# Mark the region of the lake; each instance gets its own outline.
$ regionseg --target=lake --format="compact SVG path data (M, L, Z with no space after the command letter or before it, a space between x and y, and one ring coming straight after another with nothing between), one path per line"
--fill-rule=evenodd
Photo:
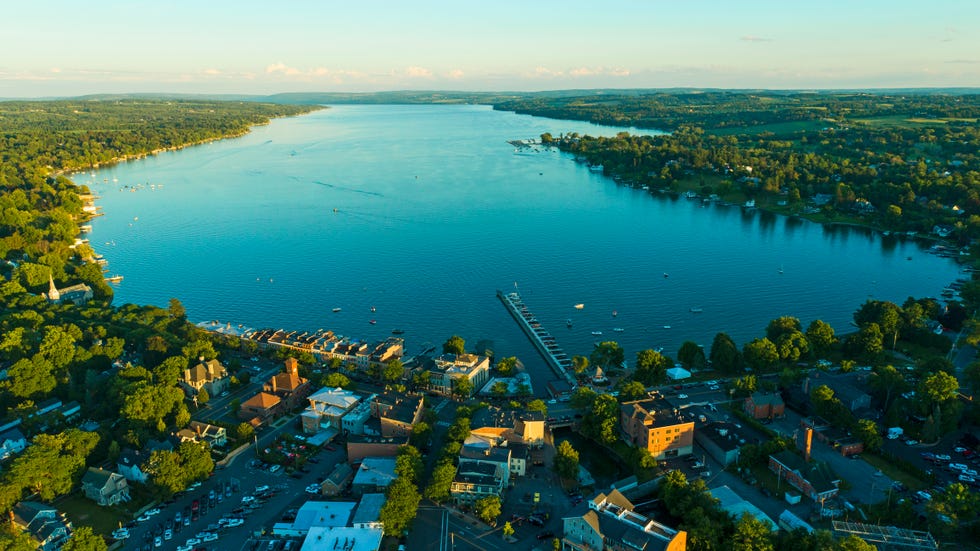
M631 359L639 349L662 347L673 357L685 339L709 346L716 332L727 332L740 344L763 335L770 319L793 314L806 325L819 317L842 333L851 332L851 314L868 298L902 302L909 296L935 296L961 274L955 262L926 253L926 244L853 228L828 228L801 220L645 192L618 184L557 151L517 149L506 141L538 137L542 132L614 135L623 129L498 112L484 106L370 106L338 106L254 128L249 135L113 166L75 178L98 192L105 216L94 219L90 243L109 260L109 273L124 275L114 302L165 305L178 296L192 320L305 330L328 329L352 338L378 340L401 327L410 352L459 334L470 346L487 339L498 357L518 355L538 381L551 377L540 357L495 296L496 290L520 290L527 305L569 354L588 354L596 340L618 340Z

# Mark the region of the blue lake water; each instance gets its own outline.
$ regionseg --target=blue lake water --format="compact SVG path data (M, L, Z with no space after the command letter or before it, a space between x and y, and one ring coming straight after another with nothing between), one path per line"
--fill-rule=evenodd
M98 192L105 215L93 221L92 245L109 260L109 272L124 275L114 302L165 305L171 297L179 297L192 320L221 320L252 327L329 328L342 335L374 340L402 327L410 351L458 333L471 345L488 338L498 357L514 355L544 377L543 362L495 296L496 289L512 290L516 282L527 304L569 354L588 354L596 340L617 340L632 358L638 350L663 346L671 356L688 339L709 346L717 331L727 332L740 344L762 335L769 319L792 314L806 323L819 318L848 333L852 314L868 297L901 303L909 296L934 296L961 274L954 262L925 253L923 244L856 229L823 227L799 220L650 193L622 186L555 151L518 151L506 141L571 131L610 136L622 129L497 112L485 106L341 106L255 128L249 135L114 166L75 179Z

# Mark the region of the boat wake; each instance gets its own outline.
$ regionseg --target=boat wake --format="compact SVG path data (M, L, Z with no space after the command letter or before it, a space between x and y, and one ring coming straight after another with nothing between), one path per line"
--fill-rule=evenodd
M381 193L357 189L327 183L319 181L313 181L313 183L323 186L344 191L380 197L385 197Z

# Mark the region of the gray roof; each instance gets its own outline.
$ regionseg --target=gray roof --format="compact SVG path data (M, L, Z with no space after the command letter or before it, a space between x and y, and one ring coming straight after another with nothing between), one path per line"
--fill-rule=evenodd
M361 497L353 516L351 523L353 525L379 522L380 512L386 500L385 494L379 493L364 493Z

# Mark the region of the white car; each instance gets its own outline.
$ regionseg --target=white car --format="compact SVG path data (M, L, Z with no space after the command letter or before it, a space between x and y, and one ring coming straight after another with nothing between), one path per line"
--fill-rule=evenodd
M193 547L192 545L188 545L184 544L186 545L181 545L176 548L176 551L193 551Z
M686 394L679 394L678 397L680 399L687 399L688 397L688 395Z
M957 453L962 453L968 450L964 447L958 447L960 446L956 447L955 446L954 451Z
M173 535L173 533L172 529L168 528L164 531L164 540L168 541L172 539Z
M710 385L709 388L711 390L720 390L720 386L716 384L712 384L714 385Z
M161 548L163 543L161 537L158 536L154 538L154 547L159 548L160 546Z
M257 498L250 496L244 496L242 499L242 504L250 504L255 502Z
M317 495L321 493L319 484L311 484L305 488L305 492L312 495Z
M210 542L217 541L219 538L218 534L213 532L207 534L202 538L201 538L203 542Z
M129 531L125 528L120 528L113 531L111 535L112 539L126 539L130 537Z
M972 484L976 482L976 480L973 476L965 475L959 475L958 477L958 481Z
M188 489L192 489L191 490L195 489L200 488L202 484L199 480L188 486Z
M145 512L146 515L153 516L158 514L162 511L158 508L151 508Z
M240 526L244 524L244 519L232 518L227 522L226 527L229 528Z
M185 542L187 546L193 547L201 543L201 540L198 538L190 538Z
M260 485L255 488L255 493L260 493L269 491L270 487L267 485Z
M909 446L913 446L918 444L918 441L913 439L910 439L906 441L906 444Z
M144 514L137 518L138 523L139 522L142 522L149 521L151 517L150 515Z

